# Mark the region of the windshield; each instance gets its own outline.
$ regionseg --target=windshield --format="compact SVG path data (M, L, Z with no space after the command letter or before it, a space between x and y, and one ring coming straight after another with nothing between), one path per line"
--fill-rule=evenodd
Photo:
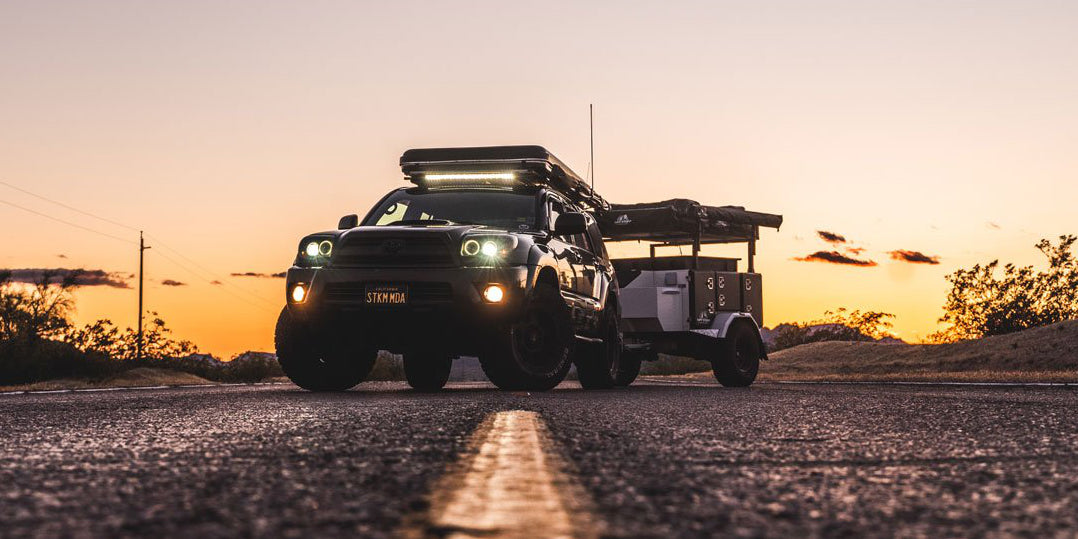
M537 202L534 194L505 191L485 191L481 190L461 191L440 191L409 189L394 192L366 217L363 226L380 226L410 224L474 224L509 230L537 231Z

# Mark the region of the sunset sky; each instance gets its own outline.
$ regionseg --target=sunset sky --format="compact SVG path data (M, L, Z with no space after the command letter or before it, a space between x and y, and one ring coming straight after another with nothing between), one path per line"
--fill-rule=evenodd
M588 163L588 103L595 103L596 188L610 201L635 202L682 197L785 215L781 231L763 231L757 268L764 273L766 324L814 319L837 307L891 311L899 336L915 342L936 329L951 270L994 259L1040 264L1036 240L1078 231L1078 1L850 1L550 2L539 8L505 2L185 1L62 2L8 0L0 4L0 181L111 220L101 221L0 184L0 268L88 268L128 277L138 267L137 239L138 227L148 233L146 308L160 313L180 336L223 358L248 349L271 350L273 322L284 300L281 278L231 276L235 273L271 274L287 269L302 234L332 228L343 213L364 213L382 194L403 184L396 159L410 147L514 144L543 144L582 174ZM78 290L78 321L109 318L122 325L135 324L136 281L129 289L97 284ZM834 264L809 256L822 250L876 265ZM895 260L897 251L938 259L938 265ZM111 238L47 219L12 204L117 237ZM847 243L827 242L817 231L841 235Z

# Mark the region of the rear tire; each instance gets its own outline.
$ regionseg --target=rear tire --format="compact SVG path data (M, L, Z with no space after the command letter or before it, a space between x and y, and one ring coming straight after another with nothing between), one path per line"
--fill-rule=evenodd
M557 386L565 377L571 366L570 352L572 343L572 335L570 311L557 289L549 285L541 284L536 286L524 309L520 319L497 332L486 349L479 356L481 366L492 383L504 390L522 390L545 391Z
M621 356L619 368L615 380L615 386L620 387L626 387L633 383L640 373L642 362L646 354L638 352L632 352L623 349Z
M712 361L712 367L715 378L722 385L728 387L746 387L752 384L758 373L760 360L763 354L759 336L756 330L750 323L735 321L731 326L726 336L719 344L719 353Z
M616 305L613 301L608 300L607 307L603 312L601 337L603 342L599 344L588 343L579 347L574 359L576 365L579 382L584 389L608 389L617 385L618 374L623 370L622 362L624 358L623 349L623 335L621 331Z
M276 327L275 336L277 359L284 372L293 383L306 390L319 392L328 391L346 391L364 380L373 368L377 355L377 351L364 345L360 339L340 331L319 332L285 307L280 314Z
M421 392L433 392L438 391L444 387L448 380L452 365L452 359L447 355L434 352L418 352L405 354L403 360L406 379L409 385L414 389Z

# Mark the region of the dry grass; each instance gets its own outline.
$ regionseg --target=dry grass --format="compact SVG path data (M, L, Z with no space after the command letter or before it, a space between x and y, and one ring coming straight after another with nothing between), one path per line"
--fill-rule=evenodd
M210 381L194 375L178 371L152 368L135 368L101 380L71 379L60 379L28 384L12 386L0 386L0 391L36 391L101 388L192 385L215 384Z
M932 345L887 344L856 342L822 342L803 345L770 354L770 361L762 363L759 379L763 381L906 381L932 382L938 381L989 382L1078 382L1078 321L1070 321L1012 334L950 344ZM692 378L707 377L708 373L687 375Z

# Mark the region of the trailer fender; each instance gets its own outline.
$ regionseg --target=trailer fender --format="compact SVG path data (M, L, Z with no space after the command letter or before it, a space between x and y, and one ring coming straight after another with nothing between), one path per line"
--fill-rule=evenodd
M756 332L763 354L763 359L767 360L766 346L762 339L760 329L755 320L750 314L742 312L721 312L716 314L709 329L695 329L690 331L709 337L719 339L725 338L733 322L737 320L745 320L752 325Z

